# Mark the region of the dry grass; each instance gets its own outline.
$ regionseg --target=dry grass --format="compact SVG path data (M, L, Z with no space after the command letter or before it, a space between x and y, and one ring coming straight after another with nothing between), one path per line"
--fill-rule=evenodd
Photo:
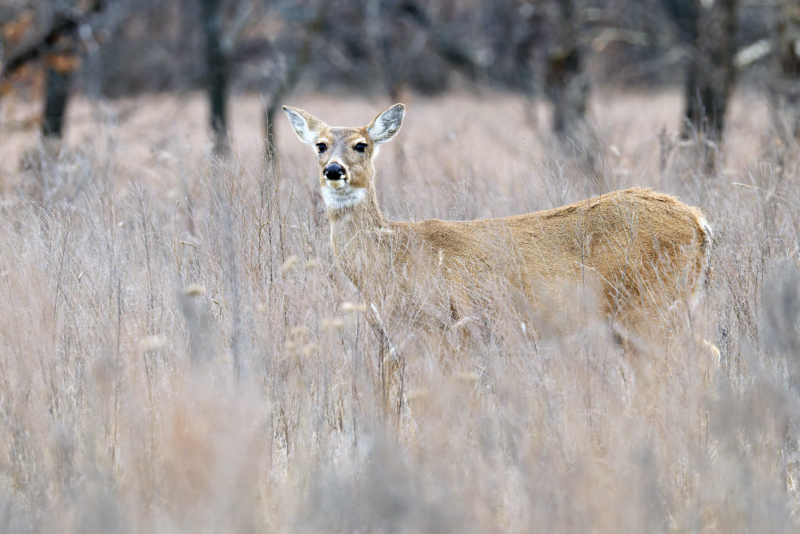
M719 370L710 369L691 332L677 327L632 363L611 341L606 327L583 310L583 298L569 300L538 323L534 338L508 316L459 349L451 334L392 324L392 336L406 359L406 407L399 412L380 378L377 341L358 310L359 296L334 267L308 149L295 141L287 124L279 124L282 167L264 170L258 156L259 99L243 98L233 106L236 160L222 164L204 156L203 106L196 98L75 105L69 143L56 157L36 145L21 133L3 142L0 229L0 479L0 530L4 532L788 532L797 531L800 401L798 242L800 207L797 147L785 149L775 141L764 106L757 97L739 95L731 120L726 167L715 177L700 176L691 150L658 132L676 128L680 102L673 94L609 95L594 101L599 142L605 147L602 180L586 169L580 156L557 156L543 133L545 110L528 113L523 100L501 95L455 95L439 100L412 99L401 136L380 155L378 183L381 204L392 218L473 218L535 211L583 198L589 184L652 186L703 208L716 229L715 278L703 305L691 314L691 331L716 342L723 353ZM291 101L333 124L367 123L382 105L312 96ZM632 364L649 370L647 380L632 379Z

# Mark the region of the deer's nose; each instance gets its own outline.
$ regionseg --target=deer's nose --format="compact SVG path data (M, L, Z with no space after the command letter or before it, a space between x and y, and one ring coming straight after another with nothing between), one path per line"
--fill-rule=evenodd
M331 163L325 167L323 173L326 179L331 180L338 180L342 179L345 175L345 170L342 166L337 163Z

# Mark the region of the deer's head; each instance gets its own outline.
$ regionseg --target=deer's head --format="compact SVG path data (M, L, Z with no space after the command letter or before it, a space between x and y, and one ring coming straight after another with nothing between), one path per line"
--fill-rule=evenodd
M340 209L357 205L374 187L374 174L373 158L377 154L378 146L392 139L399 132L404 116L405 108L403 104L396 104L380 114L366 127L331 127L322 121L302 110L286 106L282 107L288 116L294 130L301 141L313 146L318 158L322 196L329 208Z

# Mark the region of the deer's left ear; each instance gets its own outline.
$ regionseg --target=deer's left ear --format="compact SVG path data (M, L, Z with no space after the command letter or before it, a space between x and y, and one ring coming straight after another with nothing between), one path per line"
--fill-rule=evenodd
M367 126L367 130L373 143L377 145L391 140L398 132L401 128L405 111L404 104L398 103L384 111L380 114Z

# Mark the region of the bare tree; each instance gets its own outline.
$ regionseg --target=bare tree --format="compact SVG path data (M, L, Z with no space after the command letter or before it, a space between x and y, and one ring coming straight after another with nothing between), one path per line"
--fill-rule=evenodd
M737 0L693 0L692 4L687 5L686 15L694 38L691 62L687 75L685 89L686 106L684 115L686 122L685 136L696 132L704 144L705 166L707 172L711 172L717 167L716 154L723 139L728 102L734 85L736 74L734 59L736 52L737 18Z
M43 113L41 132L46 137L62 138L67 106L69 99L70 90L73 74L72 69L66 70L59 70L48 65L46 72L46 92L44 114Z
M322 30L326 20L326 15L329 2L316 0L306 7L312 15L302 21L299 27L292 28L301 36L302 41L296 53L280 49L276 43L277 39L273 39L270 48L270 52L275 66L272 70L273 78L273 88L265 102L263 126L265 137L265 155L268 162L275 158L276 134L274 127L275 121L288 94L294 90L299 81L304 69L312 62L312 52L314 40L318 37Z
M402 92L406 84L412 64L432 38L429 32L433 24L426 10L412 1L382 0L365 0L362 22L367 45L374 69L383 85L383 89L388 95L389 101L393 103L400 101ZM394 45L399 41L409 42L409 46L399 47Z
M201 13L206 41L207 88L210 108L210 123L214 140L215 153L222 154L227 150L227 119L226 106L228 86L228 67L222 44L222 31L221 0L201 0Z
M106 3L102 0L94 0L88 3L84 2L74 6L57 4L54 9L49 23L38 39L16 51L8 57L3 70L3 77L7 79L12 77L20 68L31 62L43 60L46 74L45 100L41 131L44 137L61 138L63 134L66 112L70 94L72 78L80 62L82 47L79 31L82 26L88 26L90 17L103 10Z
M770 93L777 130L785 146L789 146L798 142L800 135L800 0L783 0L773 47L776 52L774 59L774 70Z
M555 37L551 43L547 58L546 93L553 107L553 130L556 135L572 137L578 132L583 123L585 117L589 92L589 80L584 68L583 54L580 46L578 16L575 0L556 0L552 7L553 13L552 22L555 32Z

